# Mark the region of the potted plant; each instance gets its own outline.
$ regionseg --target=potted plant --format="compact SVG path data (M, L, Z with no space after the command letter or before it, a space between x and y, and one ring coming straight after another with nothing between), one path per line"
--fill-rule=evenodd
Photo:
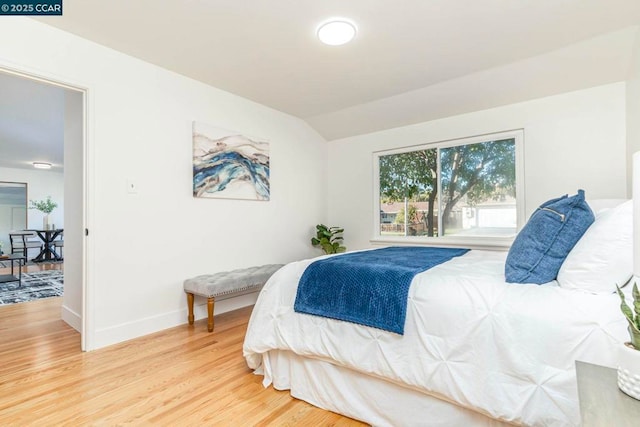
M339 227L328 227L322 224L318 224L316 227L316 237L311 238L311 244L314 246L320 246L326 254L342 253L346 251L346 247L341 245L343 241L342 233L344 232L344 229Z
M35 201L30 199L30 204L29 209L36 209L40 211L44 214L43 221L43 228L48 231L49 227L49 214L58 206L57 203L51 200L51 196L46 196L48 197L44 200Z
M620 308L628 322L628 329L631 341L624 343L619 352L618 377L618 387L626 394L636 399L640 400L640 293L635 282L632 289L633 303L633 309L626 303L624 294L619 287L616 288L621 300Z

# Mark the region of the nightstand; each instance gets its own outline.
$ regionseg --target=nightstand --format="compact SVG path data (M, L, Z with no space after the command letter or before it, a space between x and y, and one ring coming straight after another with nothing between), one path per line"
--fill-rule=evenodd
M583 427L635 427L639 425L640 415L640 401L628 396L617 387L617 370L585 362L576 361L576 371L581 418Z

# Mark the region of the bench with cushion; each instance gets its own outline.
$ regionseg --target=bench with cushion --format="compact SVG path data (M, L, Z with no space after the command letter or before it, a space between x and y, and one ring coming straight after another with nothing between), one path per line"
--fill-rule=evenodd
M213 274L203 275L185 280L184 285L184 290L187 295L188 309L188 321L191 326L194 322L194 295L207 297L208 327L208 331L212 332L214 327L213 316L214 303L216 297L229 296L234 296L254 292L263 286L267 281L276 271L282 267L282 264L269 264Z

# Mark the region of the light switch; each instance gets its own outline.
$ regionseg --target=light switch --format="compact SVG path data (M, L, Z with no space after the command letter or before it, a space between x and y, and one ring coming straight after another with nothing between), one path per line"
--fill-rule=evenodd
M136 181L132 179L127 179L127 192L130 194L137 194L138 192L138 186Z

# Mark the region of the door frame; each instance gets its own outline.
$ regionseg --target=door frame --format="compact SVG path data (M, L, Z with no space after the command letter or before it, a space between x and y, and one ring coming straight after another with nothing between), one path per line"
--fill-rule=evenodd
M0 72L75 91L81 93L83 98L82 139L83 156L82 161L83 192L82 197L82 229L86 231L83 233L80 264L82 281L81 286L82 300L81 321L81 351L88 351L94 348L95 338L95 322L93 292L94 257L93 248L87 232L93 222L93 211L94 201L92 197L94 180L92 173L94 169L94 157L92 148L93 132L92 122L94 107L90 85L40 70L35 70L4 62L0 57Z

